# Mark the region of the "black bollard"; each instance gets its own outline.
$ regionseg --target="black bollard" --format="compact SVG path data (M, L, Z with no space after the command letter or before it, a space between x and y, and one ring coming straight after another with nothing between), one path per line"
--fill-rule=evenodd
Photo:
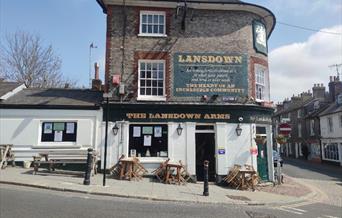
M90 185L90 177L92 169L93 154L93 150L92 148L88 148L88 152L87 159L86 167L85 176L83 184L86 185Z
M205 160L204 163L204 188L203 195L205 196L209 196L208 178L208 173L209 161Z

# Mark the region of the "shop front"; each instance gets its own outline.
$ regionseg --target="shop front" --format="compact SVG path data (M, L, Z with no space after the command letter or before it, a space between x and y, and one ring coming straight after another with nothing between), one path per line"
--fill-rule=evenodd
M272 152L271 130L270 117L273 109L255 106L233 105L156 104L145 104L141 103L131 104L110 103L109 112L110 129L117 130L108 132L108 145L109 153L107 165L113 166L121 155L138 157L143 165L151 172L158 167L160 163L169 158L173 161L182 161L187 170L195 181L203 181L203 160L209 160L209 180L219 182L227 173L229 168L236 164L242 165L246 164L253 165L255 169L260 169L260 164L257 164L258 154L251 151L256 145L257 132L262 128L262 134L265 139L265 148L262 154L265 159L263 169L268 169L271 162L267 157L272 157L268 153ZM265 179L271 178L266 171Z

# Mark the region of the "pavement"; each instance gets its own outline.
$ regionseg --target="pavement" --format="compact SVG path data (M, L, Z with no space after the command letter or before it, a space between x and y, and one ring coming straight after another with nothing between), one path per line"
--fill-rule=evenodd
M102 186L103 174L98 174L91 178L91 185L83 185L83 173L79 172L74 172L58 171L51 173L42 170L36 175L32 175L32 169L25 169L21 167L8 167L4 170L0 170L0 184L7 184L25 186L61 191L107 196L143 199L161 201L186 202L203 203L226 204L255 205L280 206L295 204L308 201L310 199L317 198L321 193L313 187L306 187L305 184L296 183L294 179L287 180L289 184L279 186L268 191L266 187L270 186L259 187L256 191L244 191L236 190L212 184L209 185L209 196L203 196L203 183L189 183L185 185L170 185L156 182L151 178L144 178L140 181L135 181L117 180L108 176L106 180L106 187ZM304 192L300 195L293 195L280 190L285 188L292 190L296 193L295 189L299 190L304 188L309 191Z

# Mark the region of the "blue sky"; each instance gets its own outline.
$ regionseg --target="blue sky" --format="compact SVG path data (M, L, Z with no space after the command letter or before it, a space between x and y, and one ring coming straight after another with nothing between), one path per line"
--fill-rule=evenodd
M62 59L62 72L65 76L77 81L80 86L89 86L89 46L92 41L99 47L92 50L92 60L100 62L101 75L103 79L105 49L106 17L95 0L0 0L0 39L3 40L4 36L19 30L23 30L40 35L46 44L51 44L56 52ZM271 96L274 101L278 101L311 88L314 83L326 83L333 71L328 68L329 65L342 63L342 35L336 35L312 32L277 24L275 29L269 41L269 56L271 80ZM245 2L254 3L269 8L276 16L278 21L301 26L333 32L342 32L342 0L245 0ZM322 48L324 62L318 56ZM298 76L297 83L293 82L293 76ZM303 63L302 57L308 58ZM302 64L297 63L300 58Z

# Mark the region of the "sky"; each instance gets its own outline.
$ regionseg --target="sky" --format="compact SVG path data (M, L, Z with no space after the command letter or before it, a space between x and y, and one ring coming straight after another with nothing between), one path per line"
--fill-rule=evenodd
M322 83L327 87L329 76L336 76L336 71L328 66L335 64L342 64L342 0L243 0L247 2L257 4L270 9L275 15L278 22L268 42L271 94L271 99L276 103L282 101L288 97L312 90L313 84ZM89 65L89 46L92 42L98 47L91 49L91 63L98 62L100 66L100 77L104 77L105 44L106 28L106 17L102 10L95 0L0 0L0 40L4 40L5 36L19 30L37 34L43 39L45 45L51 45L56 53L62 60L62 72L64 76L77 82L80 87L89 87L89 67L93 73L93 64ZM321 31L310 31L285 25L284 23Z

